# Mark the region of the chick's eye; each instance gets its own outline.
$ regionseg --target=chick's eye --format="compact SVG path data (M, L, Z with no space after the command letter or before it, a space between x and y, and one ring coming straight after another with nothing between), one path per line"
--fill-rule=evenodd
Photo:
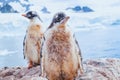
M60 21L60 18L56 19L59 21Z

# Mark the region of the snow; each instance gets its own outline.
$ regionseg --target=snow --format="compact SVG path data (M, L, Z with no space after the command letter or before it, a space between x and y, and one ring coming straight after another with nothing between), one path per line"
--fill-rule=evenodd
M2 3L0 3L0 6L2 6Z
M25 32L29 21L27 21L29 20L21 16L21 14L16 13L12 14L8 13L6 14L0 14L0 22L1 20L0 24L1 28L0 29L0 35L1 33L0 38L7 36L7 37L10 36L17 36L24 35Z
M6 50L0 50L0 56L6 56L7 55L16 53L18 51L11 51L4 49Z
M49 10L54 13L55 12L61 11L65 11L65 9L69 7L73 7L77 5L78 5L82 6L80 7L87 6L91 8L95 11L98 12L96 11L103 13L105 13L108 14L105 12L109 11L107 12L112 11L113 13L115 9L116 10L117 8L117 10L120 9L120 8L118 8L118 7L120 3L120 1L118 0L79 0L73 1L75 0L68 0L70 1L66 0L62 1L64 0L57 0L59 1L53 0L43 0L45 1L41 0L29 0L29 3L34 5L34 8L33 7L32 5L32 9L38 10L42 8L40 7L44 7L44 6L48 8L48 10ZM36 6L36 9L35 8ZM38 8L39 6L39 9Z
M85 0L79 0L75 1L71 0L67 1L68 0L60 1L62 0L55 1L57 0L29 0L29 2L23 0L19 0L21 1L21 3L29 4L27 3L32 4L34 5L30 7L30 10L33 10L38 12L40 16L43 21L44 31L50 24L52 20L54 14L57 12L63 11L64 12L68 15L70 16L70 20L69 20L68 24L72 29L75 32L81 30L85 30L102 29L106 29L107 26L109 26L119 20L120 16L120 12L118 11L120 8L120 6L114 4L120 4L120 1L118 0L113 0L115 1L109 0L89 0L91 1ZM17 2L12 2L10 3L9 3L14 9L20 11L21 13L19 14L1 14L0 17L0 21L1 19L0 25L3 25L0 30L1 32L0 33L3 33L4 31L4 34L0 35L3 37L4 36L13 36L14 34L14 32L9 32L10 34L5 33L4 29L5 30L10 31L12 29L16 28L16 31L15 32L25 31L27 27L28 23L29 25L29 20L21 16L22 13L23 12L25 11L25 7L24 9L21 4ZM83 6L87 6L93 9L94 11L95 12L87 13L82 13L84 12L77 13L64 10L69 7L75 7L76 5L80 5L81 7ZM47 9L52 13L50 14L44 14L41 12L40 11L43 7L47 7ZM18 31L17 29L18 27L19 29ZM7 25L8 23L9 27ZM22 32L21 35L23 35ZM13 28L10 28L11 27Z
M30 4L28 2L24 0L20 0L21 3L24 4Z
M11 5L13 9L18 11L21 12L25 12L26 9L23 7L22 6L20 3L16 2L10 2L9 4Z
M106 29L106 27L112 25L110 24L115 23L115 21L119 20L120 16L116 13L112 13L115 15L107 14L109 15L103 15L99 13L95 12L87 13L70 13L66 11L66 13L69 17L70 15L70 21L69 19L68 24L74 32L81 30L102 29ZM8 13L6 14L1 14L0 17L1 22L0 23L1 27L0 31L1 31L0 33L4 33L1 35L0 36L0 37L3 36L1 37L6 36L14 36L14 35L16 36L15 32L20 32L18 35L20 35L21 32L21 35L24 35L21 31L25 33L25 31L27 27L28 23L29 25L29 20L26 18L20 15L23 13L16 13L12 14ZM44 30L45 31L46 29L50 24L52 20L54 13L48 14L44 14L40 12L38 12L38 13L41 18L43 22L42 24L44 27L43 31ZM5 32L10 31L8 32L12 34L8 34ZM14 31L11 30L14 29Z

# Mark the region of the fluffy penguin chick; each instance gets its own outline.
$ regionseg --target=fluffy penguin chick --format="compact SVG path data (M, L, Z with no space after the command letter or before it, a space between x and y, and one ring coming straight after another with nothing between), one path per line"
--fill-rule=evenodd
M29 19L30 21L29 25L26 31L26 33L23 44L23 48L24 58L26 58L27 59L29 64L28 63L28 68L32 68L34 65L39 64L40 64L40 52L41 44L41 40L43 33L41 28L43 27L39 24L41 23L40 20L41 20L37 13L38 12L32 11L30 11L25 14L23 14L21 15Z
M72 33L69 29L66 24L70 17L65 15L63 12L58 12L60 13L56 13L55 16L54 16L51 24L48 28L44 35L44 40L42 44L43 45L42 48L42 63L41 67L42 71L42 75L43 77L47 77L50 80L74 80L78 74L78 72L83 73L82 61L81 57L81 53L79 47L75 38Z

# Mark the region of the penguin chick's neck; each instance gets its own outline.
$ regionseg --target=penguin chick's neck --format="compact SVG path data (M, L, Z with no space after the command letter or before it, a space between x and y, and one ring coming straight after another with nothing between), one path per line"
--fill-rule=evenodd
M34 17L33 19L30 19L30 23L33 24L41 24L41 22L38 17Z
M58 23L53 25L55 26L52 28L57 29L66 29L67 25L65 24L60 24Z

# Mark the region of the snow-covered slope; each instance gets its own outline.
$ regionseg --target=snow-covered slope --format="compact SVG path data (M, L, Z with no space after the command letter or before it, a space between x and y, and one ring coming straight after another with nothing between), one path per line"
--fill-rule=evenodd
M28 10L34 10L38 12L40 16L43 21L44 26L44 30L48 27L51 22L52 18L54 14L55 13L59 11L63 11L68 15L70 16L70 19L68 23L74 32L76 31L83 30L100 29L105 29L109 26L120 25L120 5L119 6L120 2L119 0L96 0L76 0L77 1L71 0L35 0L0 0L0 7L3 7L4 4L8 4L12 6L13 11L16 11L21 12L19 13L10 13L4 14L0 13L0 35L1 33L0 38L6 36L13 36L24 35L28 24L28 19L25 18L20 15L22 14L20 13L24 13ZM81 9L86 6L87 6L93 9L95 11L88 13L83 13L85 12Z
M0 21L1 19L0 25L2 25L0 32L3 32L10 29L11 32L12 28L16 30L17 32L17 28L15 27L21 27L19 28L23 30L27 29L21 25L27 25L26 21L28 21L28 20L22 17L21 14L22 13L24 13L29 10L33 10L38 12L40 16L43 20L44 21L43 23L45 26L46 28L51 22L51 20L54 14L55 13L60 11L64 11L65 13L71 17L69 23L69 25L71 25L73 29L74 30L78 30L78 28L88 28L86 29L95 28L106 28L104 27L112 25L116 25L120 24L120 11L117 10L120 10L120 1L118 0L96 0L76 0L77 1L71 0L36 0L0 0L0 7L3 7L3 5L8 4L12 7L13 12L16 11L21 13L17 14L19 13L13 14L0 14ZM87 12L86 9L92 13L85 13L83 12ZM91 12L91 11L93 10L93 12ZM47 19L47 23L46 21ZM44 23L45 21L45 25ZM48 14L45 14L46 13ZM74 27L75 26L77 27Z
M69 8L70 9L74 12L77 12L75 11L79 12L83 11L84 12L89 12L94 11L87 6L87 5L81 6L80 1L75 1L71 0L67 1L63 1L57 0L59 1L49 0L43 0L45 1L41 0L3 0L5 1L1 0L0 0L0 12L5 13L5 11L1 10L1 8L6 7L4 9L10 12L16 12L14 11L19 12L24 12L30 10L35 10L40 11L44 13L50 13L43 10L41 9L44 9L46 6L46 9L50 10L50 12L54 12L61 11L65 10ZM9 9L5 6L6 4L12 7L13 11L9 11ZM83 8L79 11L77 11L79 10L75 7L78 6L82 7ZM85 8L83 7L85 6Z
M66 11L67 9L67 12L89 12L93 11L103 13L111 11L111 12L118 11L120 8L120 0L75 0L77 1L71 0L56 0L58 1L54 0L0 0L0 8L1 8L5 5L6 4L10 5L14 11L10 11L13 12L15 11L20 12L24 12L29 10L33 10L40 11L44 13L48 13L49 10L49 12L53 13L51 12ZM43 9L46 8L48 10L47 12L41 9ZM0 9L0 13L1 12L3 11ZM7 9L6 7L5 9Z

